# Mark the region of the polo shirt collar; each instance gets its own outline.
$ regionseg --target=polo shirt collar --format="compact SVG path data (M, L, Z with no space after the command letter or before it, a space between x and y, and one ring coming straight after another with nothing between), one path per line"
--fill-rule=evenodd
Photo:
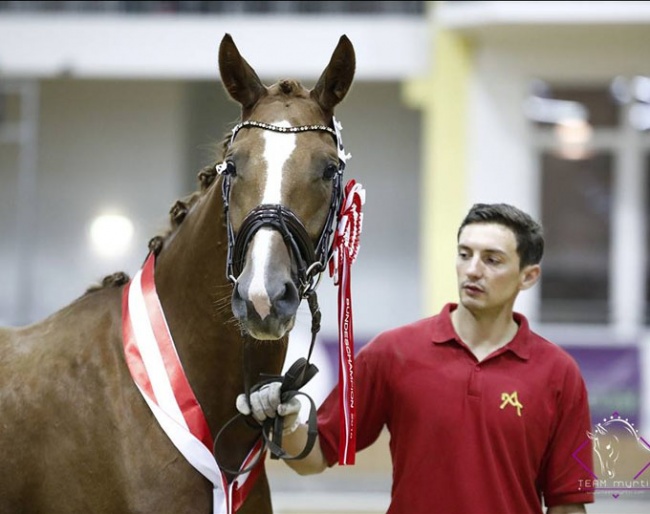
M444 306L439 315L433 318L432 329L432 339L434 343L439 344L453 341L464 344L460 339L456 333L451 320L451 312L456 309L457 303L449 303ZM521 314L514 312L513 317L519 328L514 338L504 348L504 350L510 351L523 360L527 360L530 356L530 339L529 341L530 329L526 317Z

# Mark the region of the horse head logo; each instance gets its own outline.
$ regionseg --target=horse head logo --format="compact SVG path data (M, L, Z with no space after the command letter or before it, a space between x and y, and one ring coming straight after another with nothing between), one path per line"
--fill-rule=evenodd
M611 416L610 417L595 425L593 431L587 432L587 436L592 440L594 453L599 463L602 478L613 479L616 475L616 466L622 454L623 447L629 447L631 442L636 451L640 448L646 452L650 452L650 445L640 436L632 424L627 419Z

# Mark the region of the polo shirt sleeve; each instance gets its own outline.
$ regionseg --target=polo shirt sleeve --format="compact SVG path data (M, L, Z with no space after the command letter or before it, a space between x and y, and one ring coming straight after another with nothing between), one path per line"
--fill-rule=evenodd
M593 469L592 443L587 434L591 427L591 423L586 386L576 363L571 359L566 368L564 377L556 391L557 400L556 421L552 436L547 446L544 465L540 477L540 483L546 507L577 503L593 503L595 494L586 486L593 477L585 468ZM579 460L575 457L579 449Z
M386 415L387 393L381 373L382 358L379 349L378 340L383 336L379 335L360 350L355 358L354 374L355 402L355 409L357 426L356 437L357 435L356 448L359 452L376 441L386 422ZM338 460L340 423L339 412L339 388L337 384L318 409L318 426L319 440L323 454L329 466L333 466Z

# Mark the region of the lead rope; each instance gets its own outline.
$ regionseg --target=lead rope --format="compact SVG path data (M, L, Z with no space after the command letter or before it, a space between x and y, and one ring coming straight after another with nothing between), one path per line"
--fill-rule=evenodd
M282 447L284 417L279 415L274 418L269 418L261 425L250 416L238 413L225 423L214 438L213 454L221 470L235 477L251 471L265 455L264 448L268 449L271 455L271 459L296 460L306 457L311 451L316 441L317 433L317 408L312 398L299 390L315 376L318 371L317 366L310 362L317 335L320 330L321 314L318 304L316 292L312 290L306 298L312 315L311 340L307 358L300 358L290 367L284 375L274 376L262 375L262 380L250 387L246 379L249 375L244 368L244 390L249 400L250 394L258 390L263 386L275 381L281 381L281 402L285 403L297 396L304 396L310 403L310 409L307 421L307 439L304 449L297 455L293 456L288 454ZM217 458L217 443L224 431L240 417L244 418L250 427L261 431L261 436L264 441L264 446L256 458L248 467L235 471L220 464ZM243 365L246 366L247 359L243 356Z
M321 314L318 304L316 292L313 290L306 296L312 317L311 338L307 359L300 358L289 368L282 379L281 396L281 402L285 403L297 396L303 396L311 403L307 423L307 439L304 449L297 455L291 457L282 447L282 442L284 426L284 417L278 415L273 419L267 421L273 428L272 441L268 437L269 427L265 427L263 434L271 455L271 459L294 460L299 460L309 455L315 443L318 432L317 427L317 411L316 406L312 398L299 390L311 380L318 371L317 366L310 362L317 335L320 329Z

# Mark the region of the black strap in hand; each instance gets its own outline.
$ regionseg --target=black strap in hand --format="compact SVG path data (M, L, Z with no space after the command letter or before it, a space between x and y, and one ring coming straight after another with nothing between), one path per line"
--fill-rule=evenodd
M303 395L311 402L310 411L307 423L308 427L308 435L306 444L302 451L296 456L289 455L282 447L283 417L278 415L274 418L268 418L261 426L262 436L269 451L272 459L295 460L304 458L310 453L315 443L317 434L317 410L314 402L309 396L297 390L303 387L319 370L314 364L310 363L302 357L292 365L284 376L275 376L266 378L253 386L248 393L249 398L252 392L256 391L265 385L277 381L281 381L281 402L285 403L298 395ZM243 474L252 470L263 456L263 452L259 453L257 459L244 469L232 470L218 463L216 451L217 443L224 431L243 414L238 413L222 426L214 439L213 454L220 469L235 476ZM250 427L257 430L259 426L250 416L244 416Z
M290 367L282 378L280 403L285 403L300 395L304 396L310 401L310 410L307 422L308 434L306 445L298 455L294 456L289 455L282 447L282 443L284 424L284 417L279 415L274 418L268 418L263 424L262 435L270 451L271 459L296 460L306 457L311 451L315 443L317 434L317 410L313 399L299 390L311 380L318 371L318 367L301 357ZM255 391L264 385L278 380L278 377L262 381L251 388L251 392Z

